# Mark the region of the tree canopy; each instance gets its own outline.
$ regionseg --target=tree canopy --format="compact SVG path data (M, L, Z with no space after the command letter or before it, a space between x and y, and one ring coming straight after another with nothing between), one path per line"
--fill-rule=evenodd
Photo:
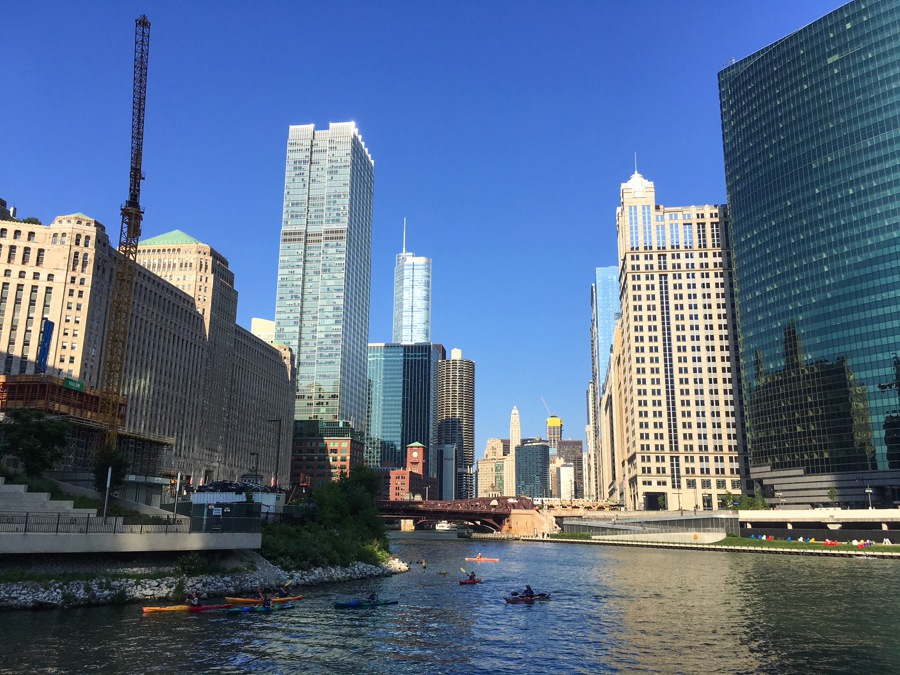
M69 430L69 421L65 418L50 416L41 411L25 409L13 409L8 412L0 428L2 435L0 446L4 452L16 456L22 461L27 476L38 476L50 468L61 456L68 440Z

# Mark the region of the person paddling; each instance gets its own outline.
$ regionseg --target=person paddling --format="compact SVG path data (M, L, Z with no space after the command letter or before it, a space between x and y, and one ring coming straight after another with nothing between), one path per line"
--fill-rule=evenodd
M272 599L270 595L266 594L264 598L263 597L262 608L265 609L271 609L272 607Z
M372 591L368 597L368 602L372 603L373 604L377 603L379 599L377 592L373 591Z
M195 591L190 599L190 606L195 607L201 607L201 600L198 593Z
M468 578L469 581L474 582L477 580L476 577L476 573L473 571L469 573Z
M522 594L525 597L531 598L535 596L535 594L530 585L526 585L525 589Z

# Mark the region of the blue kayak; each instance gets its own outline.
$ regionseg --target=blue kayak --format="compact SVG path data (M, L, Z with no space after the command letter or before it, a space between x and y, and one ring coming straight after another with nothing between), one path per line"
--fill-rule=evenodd
M353 600L349 601L334 601L334 608L367 608L398 604L398 600L379 600L374 602L367 600Z
M274 611L286 610L294 608L295 605L291 603L284 603L280 604L274 604L270 607L264 607L257 605L231 608L224 611L229 614L248 613L268 613Z

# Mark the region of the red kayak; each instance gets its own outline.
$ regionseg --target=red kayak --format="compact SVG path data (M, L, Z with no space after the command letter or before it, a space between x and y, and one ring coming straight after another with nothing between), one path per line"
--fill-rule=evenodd
M465 580L459 581L459 585L471 585L483 583L481 579L469 579Z
M508 596L504 598L507 603L512 604L530 604L536 601L545 601L550 599L550 593L541 593L530 596L520 595Z

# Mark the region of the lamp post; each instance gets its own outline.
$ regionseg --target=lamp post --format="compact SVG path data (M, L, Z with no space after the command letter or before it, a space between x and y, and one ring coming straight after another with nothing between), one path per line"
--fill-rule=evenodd
M249 453L251 458L254 459L253 464L253 470L254 480L258 482L258 473L259 453L258 451L254 451Z
M868 500L868 506L869 510L873 510L872 501L872 496L873 490L868 484L866 488L865 487L865 492L867 496Z
M275 457L275 469L273 473L275 486L277 488L280 484L279 478L280 464L281 436L281 432L282 418L280 418L270 419L269 418L268 423L277 423Z

